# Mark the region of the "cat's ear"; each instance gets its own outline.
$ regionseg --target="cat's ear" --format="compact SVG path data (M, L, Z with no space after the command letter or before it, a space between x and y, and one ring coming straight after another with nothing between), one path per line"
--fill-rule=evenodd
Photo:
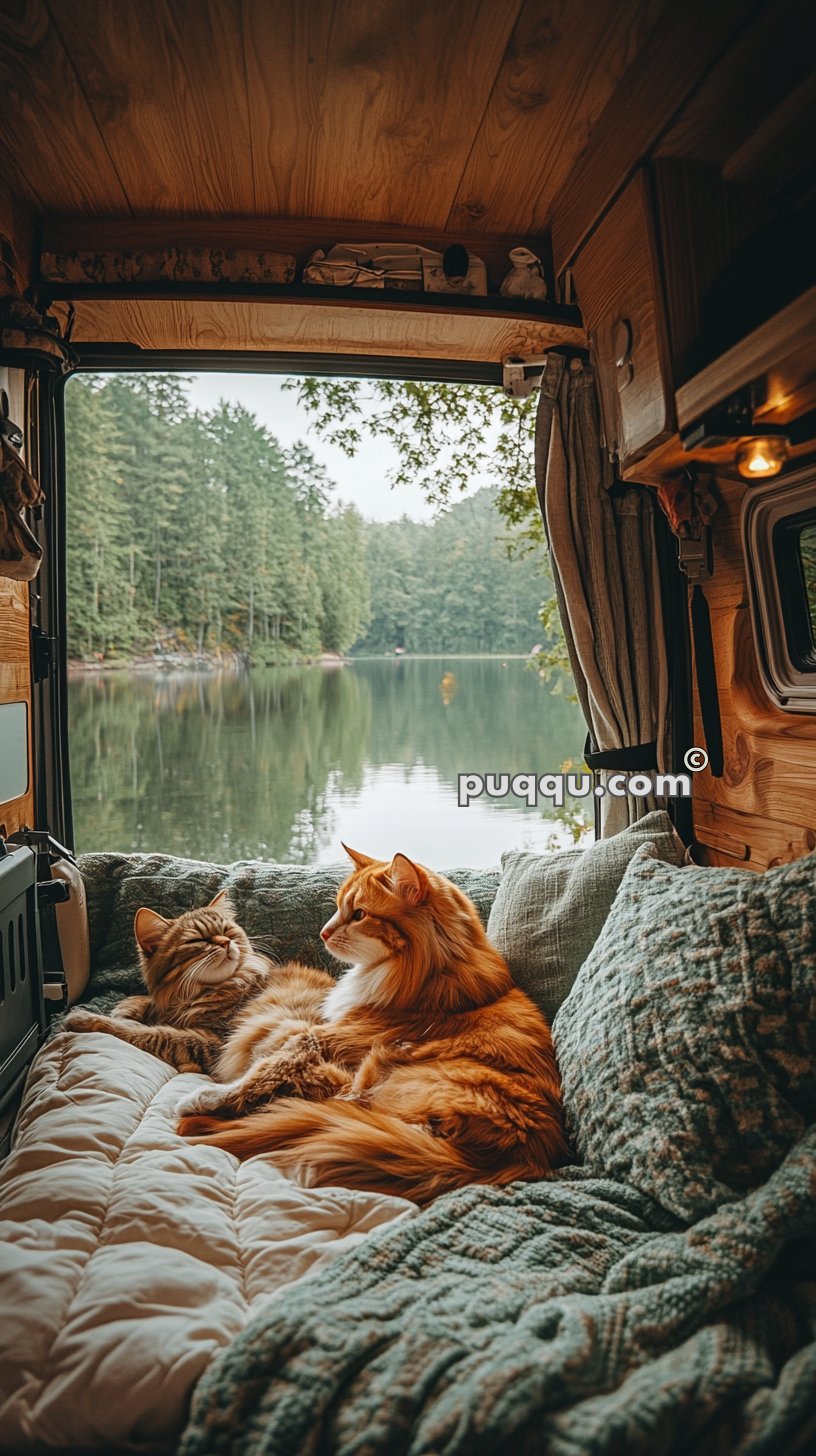
M393 858L389 867L389 879L394 890L407 904L418 905L426 898L428 890L428 880L423 868L415 864L405 855L398 853Z
M146 955L152 954L165 931L169 922L156 912L146 907L137 910L134 921L134 930L137 942Z
M356 868L361 869L369 866L377 862L374 858L352 849L341 842L342 847L354 864Z
M211 909L217 909L223 918L229 920L234 920L236 916L236 912L235 907L228 890L225 888L218 892L206 908Z

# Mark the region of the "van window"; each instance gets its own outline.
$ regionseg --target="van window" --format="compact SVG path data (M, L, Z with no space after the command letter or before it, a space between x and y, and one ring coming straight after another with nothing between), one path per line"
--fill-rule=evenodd
M798 549L804 595L812 649L816 649L816 511L813 520L800 529L798 540Z
M770 696L778 706L789 712L816 712L816 508L813 504L814 486L812 472L748 492L743 511L743 538L755 637L762 679Z
M774 527L774 552L786 644L791 664L798 673L816 673L816 640L813 635L816 616L816 508L803 516L799 514L778 520Z

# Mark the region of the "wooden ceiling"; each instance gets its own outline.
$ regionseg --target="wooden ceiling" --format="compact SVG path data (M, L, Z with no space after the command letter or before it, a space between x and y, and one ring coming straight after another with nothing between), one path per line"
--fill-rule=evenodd
M348 218L457 233L535 235L547 230L552 204L620 80L637 58L670 0L290 0L0 0L0 142L6 180L37 218L250 217Z
M494 294L513 243L529 244L560 274L622 186L707 82L717 98L717 67L754 13L775 8L767 0L604 0L0 0L0 233L12 242L20 287L39 278L38 249L131 251L144 246L249 246L295 253L299 268L314 248L342 241L410 240L441 249L456 238L484 258ZM293 299L245 306L235 300L178 301L78 299L74 341L165 348L349 350L493 361L519 348L531 352L584 339L575 320L468 316L443 318L444 301L435 299L432 320L392 311L310 308L309 319ZM710 100L694 124L708 144Z

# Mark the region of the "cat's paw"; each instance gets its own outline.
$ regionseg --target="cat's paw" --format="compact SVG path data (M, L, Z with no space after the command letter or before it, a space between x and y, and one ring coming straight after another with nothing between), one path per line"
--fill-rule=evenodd
M75 1007L66 1014L61 1023L61 1029L70 1032L86 1032L105 1031L109 1030L107 1018L82 1007Z
M176 1109L177 1115L182 1117L219 1112L223 1115L227 1115L234 1110L229 1107L229 1094L238 1084L215 1083L198 1087L195 1092L181 1100Z

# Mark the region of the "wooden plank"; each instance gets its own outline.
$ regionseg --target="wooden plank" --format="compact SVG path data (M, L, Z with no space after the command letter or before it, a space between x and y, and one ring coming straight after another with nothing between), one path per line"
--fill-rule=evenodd
M88 213L128 211L128 202L100 131L43 0L0 0L0 93L4 99L0 114L0 144L3 154L3 166L14 192L41 212Z
M582 330L564 324L504 316L484 317L471 313L435 310L406 311L398 307L353 306L339 303L305 305L281 300L271 302L141 300L77 301L73 342L128 342L144 349L259 350L463 360L498 362L509 355L539 352L555 344L582 344L584 337Z
M304 216L344 214L419 227L444 227L475 136L521 6L521 0L462 0L454 7L431 0L369 0L364 4L335 3L331 0L244 0L243 17L255 209L262 214Z
M42 228L41 253L100 251L105 252L152 250L167 247L214 247L288 252L295 255L299 272L317 248L327 249L334 243L410 242L442 251L451 244L451 235L439 229L423 228L421 232L403 225L344 218L292 218L258 220L253 218L199 219L64 219L48 222ZM496 293L508 269L508 250L520 243L532 249L550 267L549 237L461 233L456 239L487 264L489 288Z
M745 0L722 0L714 6L707 0L688 0L682 5L670 5L652 35L622 79L594 127L588 145L554 200L551 220L554 262L558 274L573 260L581 244L644 157L650 153L714 63L761 4L746 5Z
M816 360L816 352L811 348L816 328L816 285L788 305L680 387L676 395L678 423L681 429L691 424L708 410L743 386L760 377L773 368L779 368L788 357L798 353L805 359L809 359L809 371L803 382L812 379Z
M249 145L249 119L242 44L240 0L139 0L138 4L111 4L109 0L49 0L52 15L82 86L134 215L254 213L255 203ZM274 14L268 14L268 25L274 25ZM112 198L105 209L110 215Z
M28 586L0 575L0 702L16 701L27 693L29 686L29 651Z
M525 0L469 157L448 222L449 230L544 232L547 227L552 204L622 76L637 57L653 25L665 10L666 0L623 0L613 6L602 0Z

